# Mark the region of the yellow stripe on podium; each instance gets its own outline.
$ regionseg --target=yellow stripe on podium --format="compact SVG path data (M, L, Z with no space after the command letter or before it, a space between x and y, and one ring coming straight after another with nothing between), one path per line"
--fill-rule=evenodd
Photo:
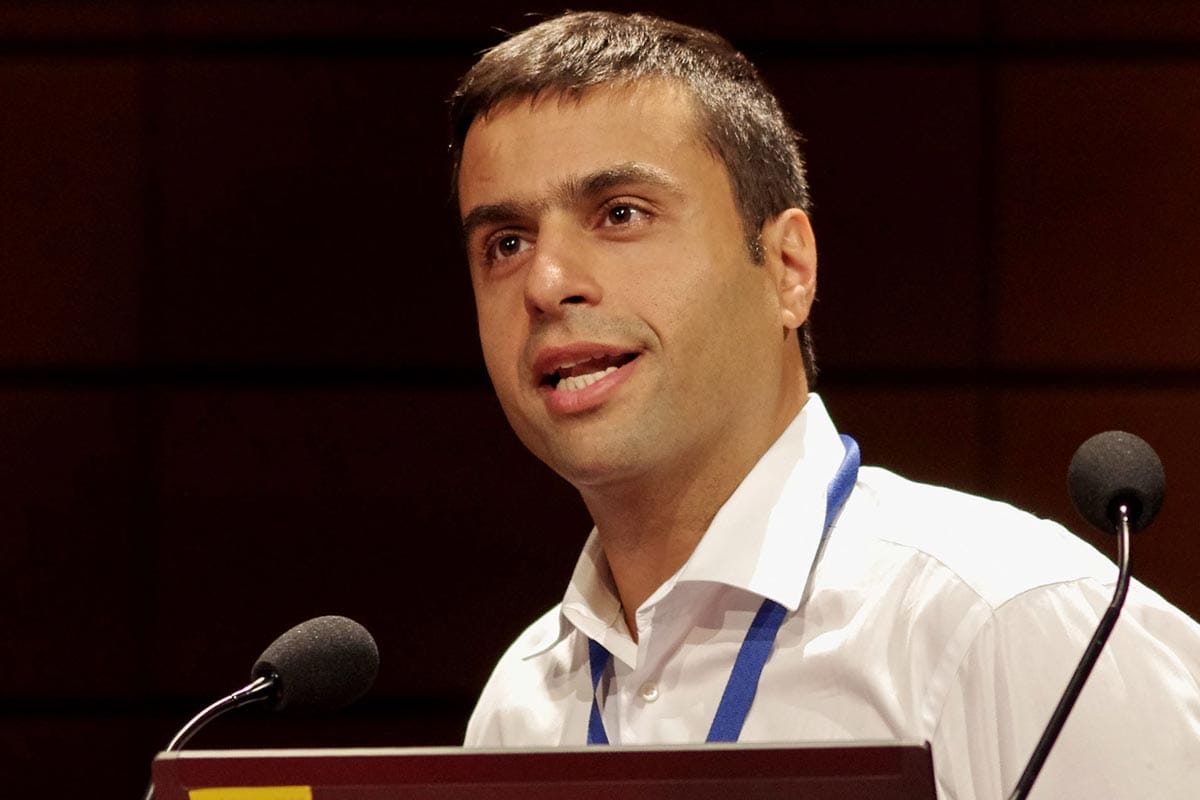
M189 790L189 800L312 800L312 789L308 786L280 786L276 787L220 787Z

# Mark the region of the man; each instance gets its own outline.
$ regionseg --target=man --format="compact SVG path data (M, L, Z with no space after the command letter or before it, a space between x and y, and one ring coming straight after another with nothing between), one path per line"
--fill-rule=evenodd
M499 663L469 724L467 744L525 746L699 742L707 738L750 742L908 739L931 740L939 789L944 798L996 798L1010 791L1111 595L1116 570L1108 560L1058 526L997 503L910 482L880 469L858 468L856 445L840 437L810 385L814 372L806 325L816 286L816 251L801 158L776 101L743 57L713 34L648 17L585 12L547 20L492 50L465 77L453 99L455 179L486 365L509 422L528 448L578 489L595 523L562 603L526 630ZM1200 627L1143 586L1134 586L1125 614L1034 791L1042 797L1192 797L1200 779ZM729 681L749 686L750 701L724 698Z

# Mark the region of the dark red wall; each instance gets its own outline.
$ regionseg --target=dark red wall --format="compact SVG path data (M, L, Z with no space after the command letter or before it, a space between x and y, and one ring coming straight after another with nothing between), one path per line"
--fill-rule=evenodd
M0 753L6 761L4 795L131 797L141 790L151 756L196 709L242 683L261 648L291 624L320 613L353 615L377 634L384 662L377 689L355 709L329 719L282 720L250 711L217 723L195 740L196 747L455 743L493 660L516 632L560 595L589 522L571 491L525 453L508 430L481 371L470 292L446 199L444 99L475 53L527 19L487 3L409 5L361 0L82 2L32 0L0 4L0 605ZM808 140L822 270L815 320L824 395L841 427L859 437L867 462L1012 501L1080 528L1065 496L1065 464L1084 437L1114 426L1139 432L1162 453L1170 495L1156 530L1137 541L1136 564L1145 580L1193 614L1200 614L1200 547L1189 512L1200 505L1200 322L1200 223L1200 4L1114 0L1073 3L961 0L712 4L677 1L638 5L720 30L757 60Z

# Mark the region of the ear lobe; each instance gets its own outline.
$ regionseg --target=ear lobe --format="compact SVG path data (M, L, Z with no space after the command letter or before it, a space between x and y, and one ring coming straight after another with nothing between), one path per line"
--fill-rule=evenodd
M765 224L770 230L770 241L772 245L766 254L772 270L778 296L781 320L784 328L797 329L807 320L815 297L817 262L815 239L807 215L801 210L793 208L785 211Z

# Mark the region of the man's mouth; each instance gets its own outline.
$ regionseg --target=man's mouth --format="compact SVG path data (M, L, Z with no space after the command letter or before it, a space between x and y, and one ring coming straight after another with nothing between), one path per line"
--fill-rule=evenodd
M611 355L597 355L587 359L559 365L555 370L543 376L542 384L560 392L578 391L615 372L621 367L637 358L637 352Z

